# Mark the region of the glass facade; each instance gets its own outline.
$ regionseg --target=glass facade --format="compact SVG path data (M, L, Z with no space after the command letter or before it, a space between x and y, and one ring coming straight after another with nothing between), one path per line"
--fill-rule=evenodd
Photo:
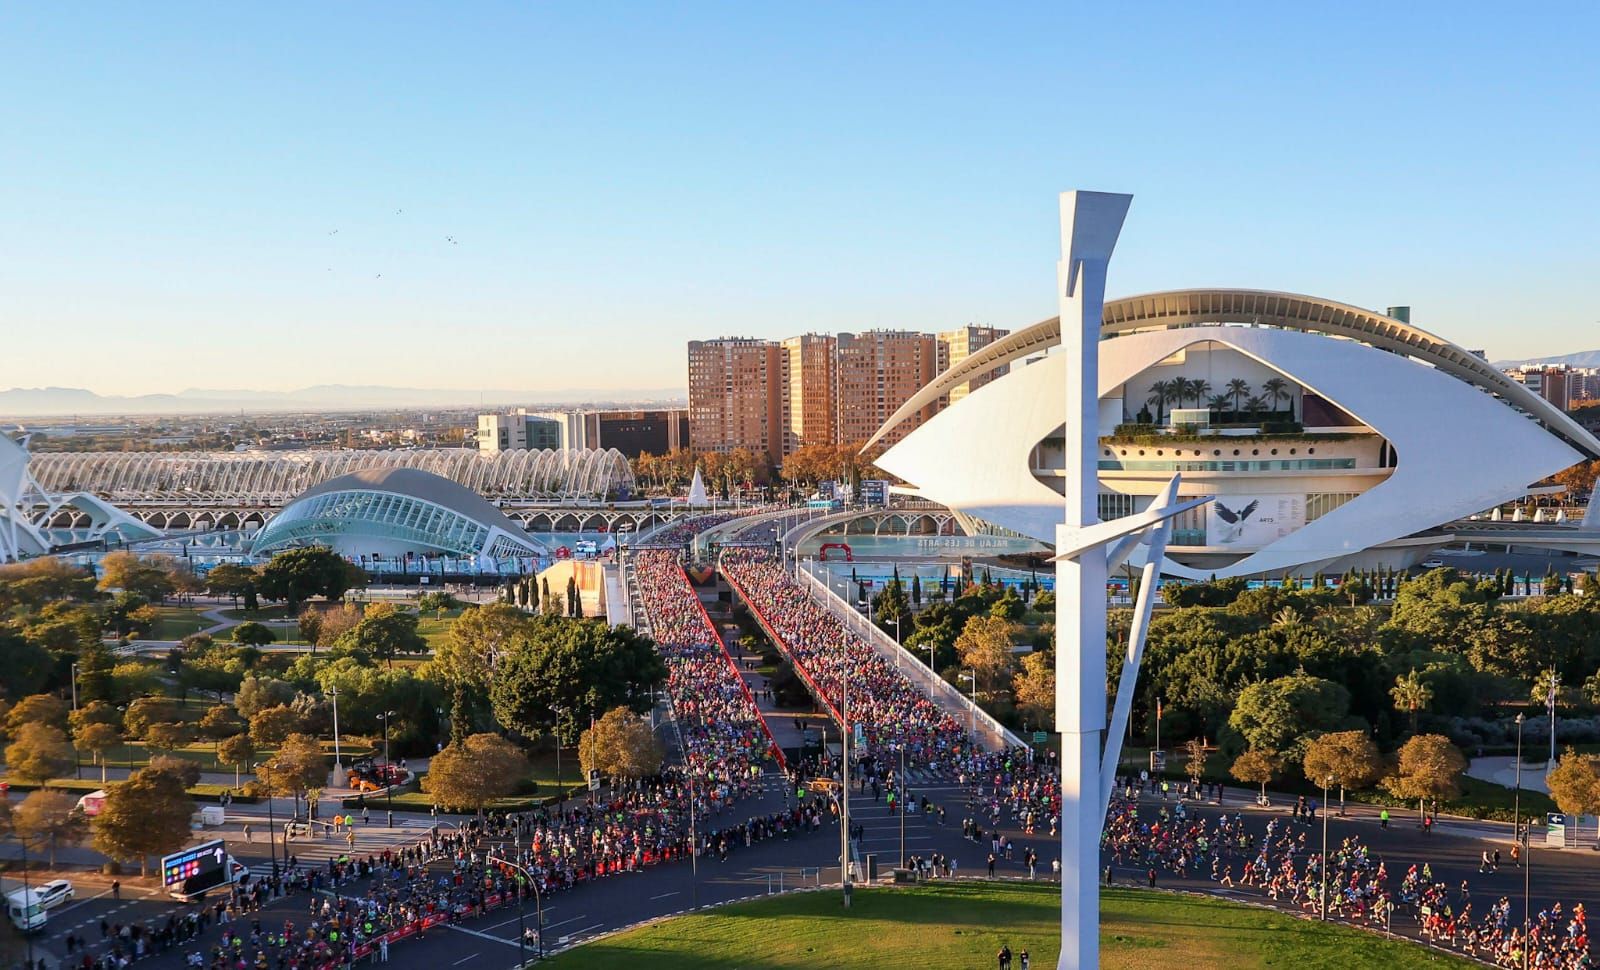
M489 550L484 550L492 529L464 515L425 500L396 493L368 490L326 492L295 502L267 524L253 543L251 553L257 555L290 546L318 543L327 544L339 538L364 537L421 546L456 555L471 556L486 551L495 556L533 556L538 552L534 545L500 533Z

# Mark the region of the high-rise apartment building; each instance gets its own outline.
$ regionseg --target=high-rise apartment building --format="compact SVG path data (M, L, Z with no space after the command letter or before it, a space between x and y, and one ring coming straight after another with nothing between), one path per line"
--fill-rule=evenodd
M938 371L942 372L965 361L969 357L1010 332L996 327L968 325L954 330L939 332L938 337ZM941 400L941 407L948 406L962 399L972 391L1007 373L1009 366L1002 366L954 387Z
M1526 366L1507 370L1507 375L1522 384L1531 391L1560 409L1565 410L1570 407L1573 397L1569 379L1569 369L1564 366Z
M842 333L837 336L837 386L838 434L840 443L863 442L875 433L900 406L936 376L938 359L937 340L933 335L907 331L875 330L857 334ZM885 444L893 444L936 412L937 404L925 408L916 416L896 428L885 440Z
M782 349L778 343L754 338L723 338L688 343L689 438L694 449L728 452L741 447L766 454L775 462L781 459L783 438L782 417Z
M837 339L830 335L807 334L782 340L782 454L786 456L799 448L809 445L829 445L838 443L837 415Z

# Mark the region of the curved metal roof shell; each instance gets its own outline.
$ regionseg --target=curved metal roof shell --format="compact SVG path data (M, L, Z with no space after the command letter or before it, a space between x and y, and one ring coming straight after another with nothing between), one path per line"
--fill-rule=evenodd
M1192 289L1160 292L1105 301L1102 320L1102 336L1111 337L1138 331L1218 324L1253 324L1347 338L1415 358L1465 382L1486 390L1533 415L1552 432L1591 458L1600 458L1600 441L1562 411L1467 350L1411 324L1375 312L1316 297L1271 291L1240 289ZM1006 336L946 371L906 402L868 441L866 448L876 443L894 427L963 382L995 368L1060 344L1060 320L1057 316Z

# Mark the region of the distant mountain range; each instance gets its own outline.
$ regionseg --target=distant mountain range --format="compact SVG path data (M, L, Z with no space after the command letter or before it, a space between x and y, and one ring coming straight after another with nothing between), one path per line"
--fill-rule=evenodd
M0 418L90 415L198 414L237 411L257 412L460 407L495 407L562 404L599 406L680 403L686 398L682 388L625 391L572 388L556 390L456 389L425 389L376 386L320 385L284 392L231 389L189 389L177 393L130 396L106 396L81 388L16 388L0 391Z
M1600 350L1592 350L1561 355L1520 360L1494 361L1493 366L1504 369L1513 367L1549 365L1554 366L1565 365L1573 367L1600 367Z

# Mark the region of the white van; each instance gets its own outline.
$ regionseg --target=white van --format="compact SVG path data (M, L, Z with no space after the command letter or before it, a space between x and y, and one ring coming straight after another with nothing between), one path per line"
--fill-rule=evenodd
M59 879L44 883L37 887L14 891L6 896L7 914L14 924L24 932L30 932L43 928L48 920L48 911L74 898L74 890L69 880Z

